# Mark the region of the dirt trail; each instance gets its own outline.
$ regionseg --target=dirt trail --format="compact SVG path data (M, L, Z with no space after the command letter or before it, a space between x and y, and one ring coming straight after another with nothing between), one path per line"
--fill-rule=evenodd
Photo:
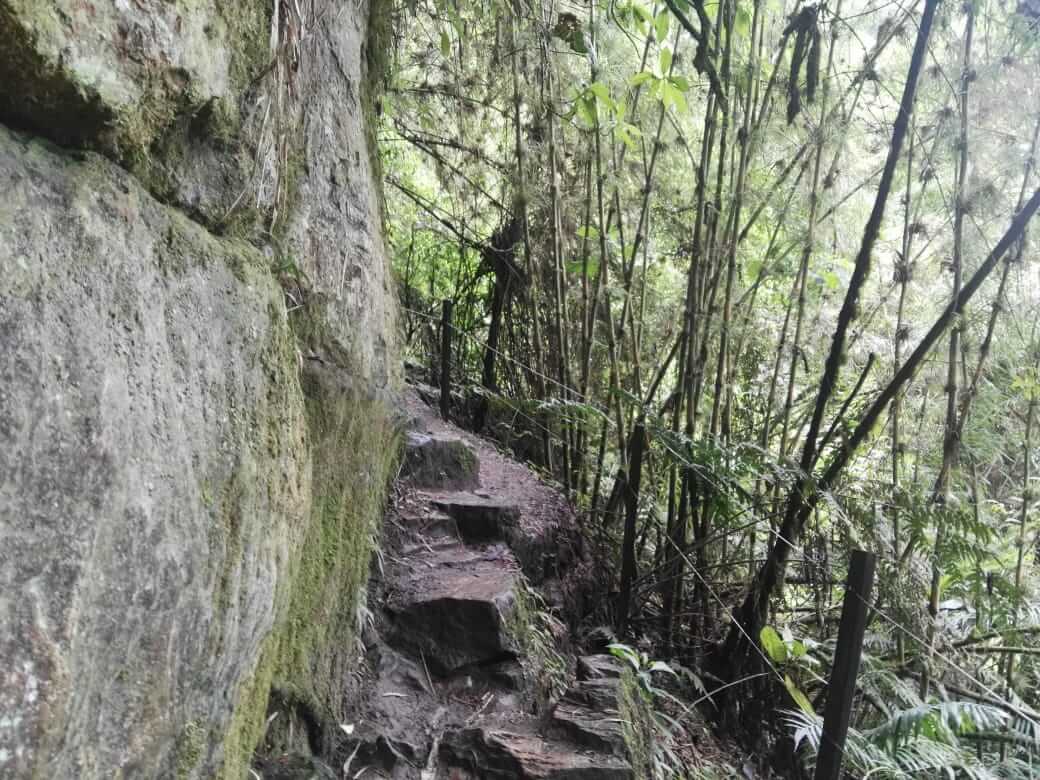
M578 659L571 654L565 620L579 613L589 571L571 509L564 497L524 466L501 454L488 442L443 421L410 388L405 404L410 419L405 461L395 502L388 513L382 567L373 578L368 601L374 618L365 635L367 684L347 727L352 733L342 760L349 777L406 779L535 778L542 780L627 780L634 776L626 757L616 706L617 668L609 658Z

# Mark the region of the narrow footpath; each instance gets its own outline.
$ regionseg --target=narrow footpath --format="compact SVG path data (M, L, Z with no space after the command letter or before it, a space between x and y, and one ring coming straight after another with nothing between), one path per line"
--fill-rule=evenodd
M573 512L564 497L524 466L497 451L491 443L443 421L420 397L423 388L409 388L405 402L409 420L405 459L394 502L388 511L382 557L369 589L369 606L374 616L363 637L367 651L364 694L345 729L351 733L342 760L347 777L434 780L525 778L544 780L628 780L635 777L627 756L618 709L619 667L611 656L577 656L572 652L567 623L579 613L593 573L581 546Z

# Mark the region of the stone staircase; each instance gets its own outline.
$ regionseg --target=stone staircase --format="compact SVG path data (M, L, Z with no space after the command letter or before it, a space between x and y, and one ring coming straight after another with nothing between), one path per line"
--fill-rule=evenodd
M635 777L627 759L617 708L618 668L609 657L584 658L576 663L578 680L555 702L543 702L538 713L535 689L538 660L528 656L533 586L561 615L575 609L582 593L583 559L578 548L571 511L562 497L523 466L498 453L490 444L444 423L414 395L407 399L412 431L408 434L401 492L387 520L388 538L381 572L373 578L369 601L376 623L365 635L367 675L363 696L344 728L349 734L341 755L344 776L409 780L475 780L479 778L529 778L533 780L627 780ZM556 621L551 652L574 668L566 652L569 640L562 622Z

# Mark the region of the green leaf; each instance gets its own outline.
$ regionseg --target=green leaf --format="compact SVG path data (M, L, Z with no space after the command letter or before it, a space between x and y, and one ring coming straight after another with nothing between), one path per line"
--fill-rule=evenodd
M620 141L631 151L636 151L636 142L641 135L641 131L636 126L626 123L619 123L615 128L615 137Z
M1030 400L1038 396L1038 391L1040 391L1040 377L1038 377L1036 369L1031 368L1027 368L1014 377L1011 384L1011 389L1020 393Z
M672 51L667 48L662 48L659 55L659 66L661 75L666 76L670 68L672 60Z
M775 663L785 663L788 658L788 648L774 628L767 626L760 631L760 641L770 658Z
M671 86L666 80L662 79L658 84L660 88L660 99L666 110L673 104L674 87Z
M789 646L789 650L792 657L797 658L804 657L808 651L807 647L802 641L794 640Z
M823 281L828 289L835 290L839 287L840 281L839 277L833 272L828 271L822 274Z
M608 645L607 649L616 657L628 663L632 666L634 671L638 673L640 671L639 654L632 648L624 644L616 643Z
M667 36L669 27L669 13L667 7L659 13L654 21L654 26L655 38L659 43L664 42Z
M789 676L785 675L784 684L789 694L802 711L807 714L815 716L815 712L811 703L805 695L795 684Z
M639 18L639 22L638 26L641 33L646 35L650 27L654 21L651 13L645 6L633 2L632 7L635 13Z
M613 109L614 103L610 95L608 87L604 84L600 82L595 82L588 87L588 89L595 98L609 108Z
M584 270L590 278L595 277L598 271L599 265L599 260L590 257L587 263L587 267L581 260L566 261L565 266L568 273L581 276Z
M442 28L440 35L440 47L442 55L446 58L450 58L452 49L451 44L451 40L447 30Z
M575 106L577 113L589 126L594 127L598 125L598 114L596 101L592 94L587 92L577 99Z
M599 232L596 227L589 225L587 226L580 226L576 231L578 238L589 239L597 239L599 236Z
M679 113L687 112L688 106L685 97L682 92L669 81L663 79L660 83L661 99L666 109L674 105Z
M673 91L673 97L677 112L684 113L688 112L688 105L685 97L682 91L676 88L672 87Z
M690 86L688 79L682 76L674 76L669 78L669 80L676 88L685 93L689 90Z
M664 672L674 676L678 676L676 672L666 663L661 661L654 661L649 668L649 672Z
M635 87L645 83L655 78L654 74L644 71L634 75L630 80L630 84Z

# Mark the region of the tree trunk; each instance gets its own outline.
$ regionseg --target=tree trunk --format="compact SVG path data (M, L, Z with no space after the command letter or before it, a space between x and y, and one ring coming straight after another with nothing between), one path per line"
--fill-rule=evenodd
M631 603L631 588L636 575L636 552L635 548L637 516L643 457L646 437L644 420L640 417L635 426L633 432L629 462L629 472L625 484L626 511L622 549L622 561L617 619L617 627L619 635L624 635L626 631Z

